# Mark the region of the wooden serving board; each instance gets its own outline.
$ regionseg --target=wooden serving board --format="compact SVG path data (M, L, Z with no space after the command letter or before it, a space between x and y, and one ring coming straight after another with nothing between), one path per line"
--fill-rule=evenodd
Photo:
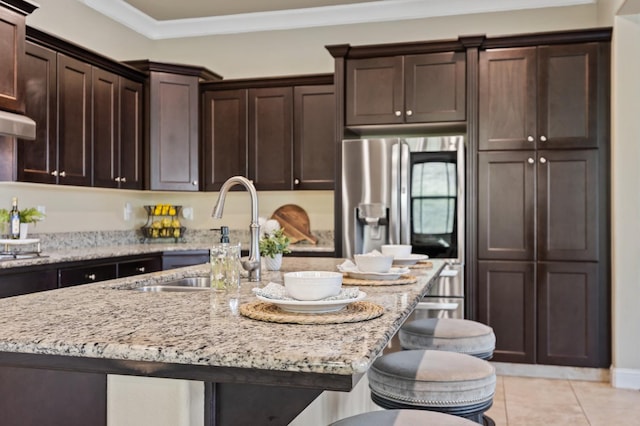
M300 206L293 204L288 204L280 207L274 212L271 218L277 220L283 229L283 233L294 243L305 240L313 244L317 244L317 238L310 233L310 221L307 212Z

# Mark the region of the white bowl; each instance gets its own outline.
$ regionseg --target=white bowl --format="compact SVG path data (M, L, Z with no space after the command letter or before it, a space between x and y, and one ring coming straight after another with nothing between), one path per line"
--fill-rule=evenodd
M392 265L394 258L393 256L383 255L359 254L354 255L354 260L360 272L366 272L385 273L389 271Z
M284 285L288 295L295 299L300 300L311 301L323 299L327 297L338 295L340 292L342 284L342 274L338 272L320 271L300 271L296 272L289 272L284 274Z
M392 256L395 258L406 258L411 255L412 247L411 245L382 245L381 250L382 254Z

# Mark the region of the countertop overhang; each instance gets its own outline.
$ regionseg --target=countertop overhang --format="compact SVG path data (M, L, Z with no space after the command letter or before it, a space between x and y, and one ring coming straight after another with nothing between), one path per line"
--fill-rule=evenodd
M245 318L238 313L238 305L255 300L251 289L269 281L282 282L282 272L295 270L333 270L343 260L331 258L285 258L281 272L265 272L262 283L242 282L240 290L221 293L210 291L170 293L141 292L129 289L151 283L159 283L181 277L208 274L208 264L8 298L0 300L0 365L160 377L234 383L263 384L348 391L382 351L445 265L443 260L433 260L433 268L417 273L418 281L414 284L360 287L367 293L366 299L383 307L385 312L381 317L357 323L322 325L277 324Z

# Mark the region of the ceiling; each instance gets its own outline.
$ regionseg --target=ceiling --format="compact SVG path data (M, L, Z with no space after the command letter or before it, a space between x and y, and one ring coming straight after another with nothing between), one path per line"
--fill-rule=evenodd
M160 39L281 30L300 28L403 20L530 9L595 4L598 0L232 0L77 0L151 39Z

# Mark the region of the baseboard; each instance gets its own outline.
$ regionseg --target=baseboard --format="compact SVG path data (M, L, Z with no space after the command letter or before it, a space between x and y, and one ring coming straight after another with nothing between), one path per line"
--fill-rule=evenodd
M571 367L535 364L527 364L492 362L491 363L496 369L496 374L506 376L534 377L541 378L577 380L594 381L609 382L611 373L608 369L577 367Z
M618 388L631 389L640 390L640 369L635 369L617 368L611 367L611 383L613 387Z

